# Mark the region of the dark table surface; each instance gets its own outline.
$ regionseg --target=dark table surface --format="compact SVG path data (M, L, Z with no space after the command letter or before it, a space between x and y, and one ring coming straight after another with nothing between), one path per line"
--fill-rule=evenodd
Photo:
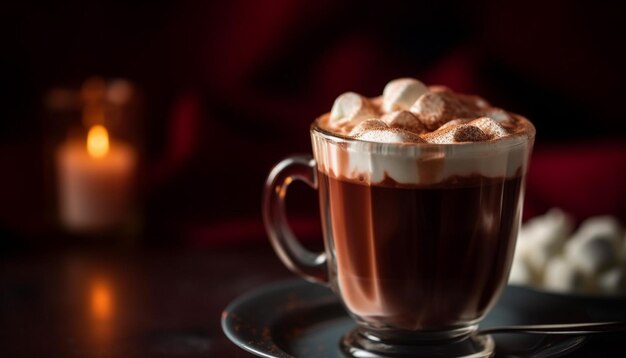
M243 248L224 247L191 251L163 249L127 251L80 249L34 253L16 253L0 257L0 357L80 356L91 357L140 357L163 356L190 357L250 357L251 355L232 344L223 334L220 325L220 315L226 305L241 294L273 281L292 277L266 244ZM624 335L612 335L606 337L594 338L574 354L574 356L607 356L610 349L618 348L624 354Z
M23 356L32 357L53 356L117 357L138 356L215 357L250 357L251 355L234 346L223 334L220 325L220 315L226 305L240 294L267 283L292 276L278 261L268 247L252 248L224 248L198 251L154 250L143 252L117 252L93 250L79 250L21 255L0 258L0 357Z

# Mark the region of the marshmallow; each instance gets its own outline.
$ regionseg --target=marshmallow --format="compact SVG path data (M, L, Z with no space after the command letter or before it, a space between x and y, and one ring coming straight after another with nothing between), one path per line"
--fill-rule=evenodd
M454 137L455 137L456 130L459 126L448 126L448 127L432 132L424 134L423 137L426 142L436 144L451 144L456 142Z
M423 95L411 106L410 111L416 114L429 130L434 130L440 127L445 123L457 119L473 119L481 117L481 113L485 111L488 107L488 103L479 97L457 94L445 88L440 90L433 90Z
M620 250L625 250L626 237L622 238L622 229L615 218L608 216L592 217L583 222L576 232L572 235L573 219L558 209L551 209L548 213L530 220L522 226L517 243L513 264L517 276L511 279L523 283L533 285L560 292L580 292L588 294L626 294L626 259L621 256ZM521 268L524 266L530 277L530 281Z
M462 125L457 127L454 134L454 141L458 143L459 142L473 142L484 141L490 139L490 136L478 127L468 124L466 125Z
M386 85L383 91L383 103L382 107L383 111L388 113L393 111L402 110L408 110L419 97L428 92L428 88L418 80L410 78L400 78L402 79L397 79L390 82Z
M469 122L468 125L471 125L481 129L490 139L503 137L509 134L502 126L492 119L488 117L483 117L476 119Z
M355 137L369 130L380 129L385 129L389 126L384 122L380 120L376 119L369 119L361 122L352 129L349 135Z
M573 218L561 210L556 208L552 208L545 214L527 221L522 227L519 236L519 240L524 241L531 241L531 244L542 247L551 254L553 254L560 250L562 245L572 232L574 224Z
M546 267L543 283L544 287L547 289L559 292L568 292L581 291L584 287L585 281L584 277L577 269L577 268L561 256L557 256L550 259Z
M538 249L537 251L531 240L522 240L518 239L516 245L514 257L513 261L522 263L529 275L529 283L540 285L543 279L543 268L549 259L549 255L545 252ZM538 264L529 260L532 255L539 255L539 259L542 261ZM541 270L536 269L537 266L541 266ZM533 258L533 260L537 260L537 258Z
M510 120L511 118L507 112L499 108L494 108L484 112L485 116L489 118L498 123L504 122Z
M521 255L524 260L535 277L540 280L549 259L554 255L560 252L563 244L572 231L573 225L573 220L569 215L558 209L551 209L544 215L531 219L521 228L517 243L518 247L515 255Z
M457 125L451 124L442 126L437 130L433 132L424 134L424 138L428 143L445 144L471 142L478 142L490 140L491 136L478 127L470 124L471 123Z
M534 282L540 283L543 281L546 267L549 261L552 256L543 248L540 246L535 246L527 245L526 253L523 256L524 261L526 264L533 277Z
M386 114L381 117L381 121L393 128L398 128L402 129L418 134L422 133L426 131L424 124L414 115L411 112L402 110L403 111L396 111Z
M598 273L619 261L620 257L619 251L622 245L621 238L621 229L619 224L614 217L607 216L598 216L586 220L582 223L577 231L566 244L564 248L565 255L571 262L575 264L586 274L591 275Z
M425 141L417 135L407 131L401 129L393 128L391 129L376 129L368 130L357 135L356 138L361 140L380 143L420 143Z
M598 286L602 293L609 294L626 295L626 266L620 266L612 268L603 274L598 278Z
M444 117L446 110L446 104L442 96L438 93L428 92L420 97L410 108L410 111L416 114L426 126L430 130L440 127L445 121Z
M607 240L614 244L618 250L621 248L621 240L622 230L617 220L611 216L597 216L588 219L582 222L578 230L572 239L575 242L582 242L596 238L602 238Z
M480 97L476 96L468 96L466 97L471 97L471 100L477 108L482 109L487 109L492 106L484 99Z
M441 130L455 126L458 126L464 124L466 124L470 121L466 119L453 119L455 120L451 120L445 123L438 128L437 131Z
M597 274L614 265L618 262L618 254L612 242L603 238L598 236L579 244L566 247L566 251L567 259L584 273L589 276Z
M509 284L526 285L532 283L532 275L523 260L521 260L516 254L512 263L511 271L509 277Z
M329 124L332 126L339 126L349 124L353 127L362 121L376 116L376 113L369 103L367 99L353 92L346 92L337 98L334 103L330 113Z

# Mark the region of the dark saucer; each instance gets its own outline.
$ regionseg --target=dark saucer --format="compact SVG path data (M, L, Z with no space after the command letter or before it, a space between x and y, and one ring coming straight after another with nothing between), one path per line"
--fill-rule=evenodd
M243 295L231 303L222 314L222 327L228 338L241 348L262 357L296 357L300 358L315 357L344 357L340 351L339 342L342 336L356 326L332 291L325 287L300 280L289 280L262 287ZM559 297L544 294L521 287L507 287L496 306L481 323L481 328L515 324L570 323L591 321L590 317L575 304ZM504 356L531 351L536 347L545 343L546 337L541 335L510 335L499 334L493 335L496 345L496 356ZM561 353L572 351L586 340L582 337L564 337L550 342Z

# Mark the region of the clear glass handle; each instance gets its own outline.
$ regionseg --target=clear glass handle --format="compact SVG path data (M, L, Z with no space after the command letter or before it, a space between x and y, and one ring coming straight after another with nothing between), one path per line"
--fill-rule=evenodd
M288 224L285 212L285 199L288 186L295 180L300 180L317 190L317 173L315 160L310 155L296 155L284 159L275 166L270 173L265 184L263 199L263 217L266 230L275 251L284 264L291 270L309 281L325 284L329 281L326 262L327 258L325 253L313 253L304 248L298 241Z

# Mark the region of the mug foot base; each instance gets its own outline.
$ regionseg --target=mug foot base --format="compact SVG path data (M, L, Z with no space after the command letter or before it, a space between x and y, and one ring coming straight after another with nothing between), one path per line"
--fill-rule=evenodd
M463 357L491 357L494 353L495 344L491 336L470 334L459 338L448 340L426 340L418 338L411 340L393 341L381 340L374 336L370 335L361 328L357 328L345 334L340 343L342 352L346 357L367 358L410 357L454 357L458 358Z

